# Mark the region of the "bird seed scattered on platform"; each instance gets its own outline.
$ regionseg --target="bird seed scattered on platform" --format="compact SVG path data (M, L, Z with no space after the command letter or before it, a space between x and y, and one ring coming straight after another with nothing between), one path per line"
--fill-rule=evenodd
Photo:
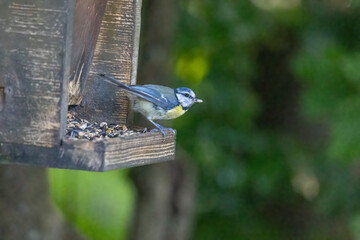
M86 139L95 141L99 141L105 139L126 136L148 132L146 128L142 130L131 130L126 127L126 125L109 124L105 122L98 123L96 122L90 122L85 119L79 118L75 112L69 111L67 115L67 123L66 136L71 139Z

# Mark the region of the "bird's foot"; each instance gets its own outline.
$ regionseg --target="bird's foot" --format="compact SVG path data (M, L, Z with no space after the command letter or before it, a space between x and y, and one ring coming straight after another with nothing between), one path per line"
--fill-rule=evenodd
M156 129L153 129L149 132L155 132L159 131L163 134L164 138L163 140L165 143L166 137L166 130L168 130L174 133L175 134L176 134L176 130L172 129L173 128L169 128L161 127L160 129L160 127Z
M155 129L151 129L150 132L156 132L160 130L156 128Z
M165 143L166 138L166 134L165 130L169 130L175 134L177 132L174 129L170 128L166 128L157 123L155 123L152 119L148 118L148 119L153 125L157 127L157 129L153 129L149 132L157 131L158 130L163 134L164 138L163 142L164 141Z

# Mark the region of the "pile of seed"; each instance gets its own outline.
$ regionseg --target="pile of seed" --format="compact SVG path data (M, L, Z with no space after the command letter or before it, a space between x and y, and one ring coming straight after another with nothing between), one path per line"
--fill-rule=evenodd
M146 129L141 131L133 130L128 129L125 125L109 124L105 122L98 123L96 122L90 122L85 119L79 118L75 112L69 111L67 115L67 123L66 136L71 139L86 139L96 141L103 140L103 139L119 137L126 136L143 133L147 131Z

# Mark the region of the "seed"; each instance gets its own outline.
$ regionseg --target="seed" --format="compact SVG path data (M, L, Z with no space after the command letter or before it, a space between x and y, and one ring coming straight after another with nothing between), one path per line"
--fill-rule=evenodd
M124 135L122 136L126 136L134 134L138 134L147 131L147 129L142 129L132 130L128 129L126 125L118 125L114 123L107 124L107 122L102 122L99 124L96 122L90 122L85 119L79 118L75 112L68 112L67 119L67 123L66 136L72 139L86 139L94 141L100 141L105 139L118 137Z
M101 122L99 126L102 128L102 127L107 126L107 123L105 122Z

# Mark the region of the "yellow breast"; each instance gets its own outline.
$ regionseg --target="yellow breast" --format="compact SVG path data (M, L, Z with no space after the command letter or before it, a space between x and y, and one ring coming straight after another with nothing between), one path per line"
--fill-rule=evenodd
M181 105L178 106L172 109L167 111L166 114L167 119L173 119L178 117L184 114L187 111L183 110L183 109Z

